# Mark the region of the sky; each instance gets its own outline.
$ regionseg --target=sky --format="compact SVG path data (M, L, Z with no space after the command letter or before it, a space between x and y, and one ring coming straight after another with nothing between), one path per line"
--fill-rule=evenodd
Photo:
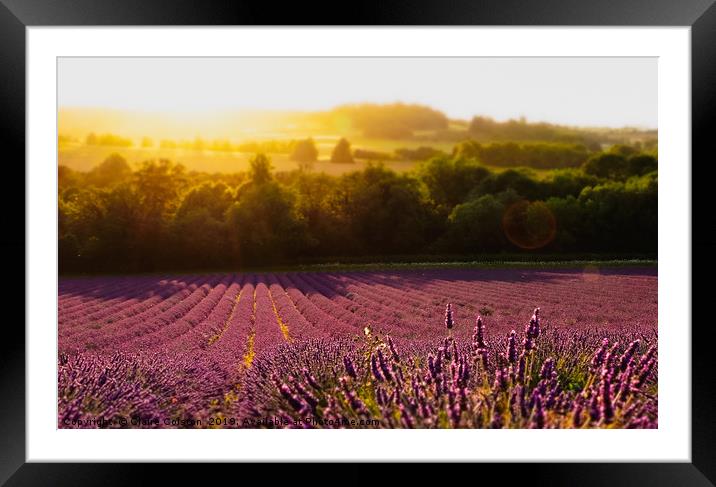
M657 58L651 58L369 58L59 58L58 63L58 107L91 107L153 112L208 112L242 110L326 110L345 103L386 103L399 102L424 104L444 112L450 118L469 119L476 115L485 115L500 120L523 117L530 121L545 121L564 125L657 128Z

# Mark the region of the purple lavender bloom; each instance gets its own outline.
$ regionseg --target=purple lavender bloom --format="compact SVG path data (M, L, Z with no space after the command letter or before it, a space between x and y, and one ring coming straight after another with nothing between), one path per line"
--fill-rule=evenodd
M400 412L401 421L405 427L411 429L415 427L415 422L407 408L403 404L399 404L398 408Z
M499 411L495 409L493 412L490 424L490 428L493 429L499 429L503 428L503 419L502 415Z
M305 366L302 370L304 376L308 384L313 388L317 390L320 390L321 388L316 379Z
M580 428L582 425L582 418L583 406L582 402L579 398L574 401L574 407L572 413L572 424L574 428Z
M595 370L599 369L603 365L605 356L606 355L609 342L607 338L604 338L600 347L595 353L591 361L590 366Z
M540 308L536 308L533 315L525 329L525 334L527 338L535 339L539 337L540 333L539 312Z
M592 397L590 403L590 407L589 411L591 422L596 422L600 420L601 414L599 403L598 395L592 391Z
M605 423L608 424L612 422L614 418L614 413L611 395L611 384L610 377L607 376L602 382L600 391L601 395L601 407L600 411Z
M343 359L344 366L347 373L351 378L356 379L357 379L357 375L353 364L349 356L345 355Z
M439 348L434 363L435 370L438 375L442 372L442 369L444 353L442 348Z
M506 375L503 369L497 368L495 372L495 379L493 389L497 392L501 391L506 390L507 386L507 380Z
M430 374L433 379L437 379L437 375L438 375L436 367L434 358L432 354L428 354L428 366Z
M635 339L637 340L632 341L622 356L621 359L619 368L622 372L626 370L627 366L631 365L635 353L640 343L640 339Z
M478 353L480 357L482 366L484 371L488 371L489 361L488 350L483 348L478 350Z
M383 406L387 403L386 402L383 397L384 391L385 390L381 387L377 387L375 390L376 402L379 406Z
M478 315L476 322L475 330L474 335L474 341L476 348L481 349L486 348L485 335L485 327L482 318Z
M640 359L640 364L645 364L649 362L656 352L656 345L652 345L647 351Z
M540 373L540 378L544 380L550 379L554 370L555 363L554 359L550 357L545 360L541 368Z
M453 428L457 428L459 426L461 418L461 411L459 402L455 401L452 406L448 406L448 412Z
M388 337L388 345L391 352L392 359L396 362L400 362L400 357L394 345L394 343L391 337Z
M377 352L378 358L378 363L380 367L383 377L388 381L393 381L393 377L382 352L379 348Z
M620 381L618 393L619 401L623 403L628 397L631 391L631 381L633 373L633 365L630 364L620 377Z
M519 357L516 375L517 381L522 384L525 382L526 366L526 357L524 352L522 352Z
M509 335L507 349L507 359L510 364L515 364L517 360L516 336L515 330L512 330Z
M539 393L536 390L532 398L534 403L532 416L531 420L530 427L536 429L540 429L544 428L545 421L544 410L542 404L542 399Z
M619 346L619 342L615 342L606 354L602 370L602 376L609 374L609 375L613 374L616 368L616 363L618 359L618 354L617 350Z
M451 303L448 303L446 307L445 314L445 324L447 329L450 330L452 329L454 325L452 309Z
M297 396L292 392L288 385L284 383L279 388L281 395L288 401L291 406L296 412L301 412L304 408L304 402Z
M540 327L540 320L539 316L540 312L540 308L538 306L534 311L534 317L533 315L534 325L534 329L533 333L535 339L539 337L541 332Z
M646 382L653 369L656 364L656 359L652 357L640 370L637 376L632 383L632 386L637 389L640 389Z
M371 364L371 370L373 374L373 375L378 382L382 382L385 380L381 373L374 354L371 354L370 360Z

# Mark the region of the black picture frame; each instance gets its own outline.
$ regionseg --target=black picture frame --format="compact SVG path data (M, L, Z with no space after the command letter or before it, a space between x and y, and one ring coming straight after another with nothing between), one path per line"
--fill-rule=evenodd
M289 2L278 5L253 1L143 0L0 0L0 135L5 159L0 240L6 268L17 266L17 276L21 275L19 255L25 251L25 213L18 210L18 201L25 201L24 186L16 182L24 179L25 129L25 71L26 53L25 30L27 26L144 25L420 25L691 26L692 108L692 160L701 162L692 165L692 222L703 228L713 227L714 215L708 191L709 177L693 178L693 168L700 166L699 173L707 166L708 132L716 103L714 91L716 84L716 8L711 0L622 0L618 1L530 0L484 0L361 2L344 9L340 4ZM710 338L711 321L692 315L692 463L532 464L480 466L480 477L489 469L507 481L532 482L547 485L681 485L714 485L716 481L716 395L711 362L715 345ZM18 319L6 319L0 346L0 415L3 427L0 433L0 483L11 485L75 485L143 483L149 471L161 470L167 484L175 474L187 481L198 475L207 484L217 470L190 465L157 466L146 464L94 464L26 463L25 426L31 419L25 415L25 335ZM691 278L712 274L716 239L692 226L692 259L699 259ZM7 309L18 308L26 288L15 281L4 292ZM708 303L706 293L710 286L692 287L692 304ZM372 475L364 468L350 467L357 481Z

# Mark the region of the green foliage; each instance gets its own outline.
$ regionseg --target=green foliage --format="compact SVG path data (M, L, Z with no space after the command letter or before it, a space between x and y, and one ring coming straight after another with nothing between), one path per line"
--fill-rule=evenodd
M624 180L628 175L628 166L626 157L620 154L614 153L602 153L591 158L583 165L583 169L586 174L592 175L600 178L616 180Z
M302 169L310 169L312 163L316 161L318 157L318 151L312 138L310 138L296 142L292 153L290 159L297 162Z
M410 137L414 131L444 129L448 128L448 119L443 113L426 106L399 103L382 105L372 104L347 105L336 108L329 113L335 125L341 126L344 120L347 120L352 128L361 131L367 137L398 139Z
M588 131L546 123L529 123L524 119L516 120L512 119L505 122L498 122L488 117L474 117L469 124L468 132L471 137L480 142L489 141L548 141L584 144L592 148L598 148L599 136Z
M270 159L265 154L256 154L250 161L250 179L256 184L263 184L271 179L271 172L272 168Z
M351 153L350 144L345 138L341 138L335 147L332 153L331 158L331 162L336 163L354 163L353 157Z
M419 177L426 188L430 199L437 208L448 211L458 204L464 201L472 189L490 175L490 171L478 164L474 161L460 157L455 158L439 157L431 159L420 166L418 170Z
M375 254L388 253L400 253L424 247L432 219L430 208L421 193L419 183L416 179L390 171L380 164L376 165L370 164L365 170L347 175L340 180L336 202L340 213L344 214L349 225L347 229L355 243L362 252Z
M131 176L131 169L129 165L123 157L117 153L113 153L108 157L99 165L90 171L87 175L88 182L98 187L105 187L124 182Z
M514 191L521 196L529 200L534 200L541 199L543 195L543 184L531 175L529 171L524 169L510 169L499 173L491 173L480 182L474 189L472 195L477 196L485 194L495 194L510 190Z
M416 161L423 161L435 157L445 156L446 154L440 150L425 146L422 146L415 149L403 148L396 149L394 152L397 159Z
M458 144L453 151L453 155L476 159L489 166L502 167L516 167L521 166L539 169L545 169L579 167L589 158L589 151L583 144L551 143L540 142L534 143L523 143L519 144L514 142L484 144L471 140Z
M630 157L628 161L628 173L632 176L642 176L657 170L658 166L657 158L655 156L643 154L638 154Z
M286 258L300 253L307 244L304 219L297 211L293 194L273 180L260 185L254 185L244 192L240 200L227 209L227 224L232 256L236 262L246 265L280 263Z
M457 206L453 209L448 218L448 225L447 230L439 245L443 249L454 252L462 253L495 252L508 247L509 243L502 229L502 219L506 206L518 200L519 196L512 190L497 194L487 194Z
M658 164L655 156L639 152L621 156L616 149L592 157L582 168L557 169L539 178L529 169L489 170L463 149L458 156L441 156L424 161L414 172L399 174L378 163L338 177L302 171L274 174L269 157L259 154L252 158L249 172L232 174L187 173L182 166L166 160L147 160L132 170L122 158L113 154L90 172L73 171L61 165L58 169L58 211L60 272L149 271L164 269L205 269L232 266L266 266L318 262L337 257L344 259L396 256L520 253L580 254L587 253L654 253L657 247Z

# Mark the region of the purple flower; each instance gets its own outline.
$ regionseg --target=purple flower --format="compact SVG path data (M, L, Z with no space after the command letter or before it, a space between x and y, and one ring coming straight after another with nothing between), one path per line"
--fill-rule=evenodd
M637 389L641 388L645 383L652 371L656 363L656 359L652 357L640 370L637 376L632 383L633 387Z
M494 383L493 388L495 392L506 390L507 386L507 380L506 375L503 369L497 368L495 372L495 379Z
M542 399L539 393L536 390L533 396L533 400L534 404L530 427L536 429L540 429L544 428L545 421L544 410L542 404Z
M349 356L345 355L343 359L344 366L347 373L351 378L356 379L357 379L357 375L353 364Z
M391 337L388 337L388 345L391 352L392 359L396 362L400 362L400 358L394 345L393 341Z
M609 342L607 338L604 338L600 347L595 353L592 358L590 365L592 369L597 370L603 365Z
M371 354L370 360L371 364L371 370L374 377L378 382L382 382L385 380L380 371L376 358L374 354Z
M305 366L302 370L304 376L308 384L313 388L317 390L321 389L320 385L317 382L315 378Z
M525 382L526 364L526 357L524 352L522 352L519 357L516 376L518 382L523 384Z
M490 424L490 428L493 429L499 429L503 428L503 418L499 411L496 408L493 412Z
M599 405L599 400L597 394L593 392L590 403L590 407L589 412L591 421L596 422L600 419L601 413Z
M398 408L400 412L401 421L406 428L412 429L415 425L414 420L407 408L403 404L399 404Z
M445 324L447 329L450 330L453 328L454 324L451 303L448 303L446 307L445 314Z
M555 363L554 359L550 357L545 360L540 370L540 378L544 380L550 379L554 370Z
M516 336L515 330L512 330L509 335L507 349L507 359L510 364L515 364L517 360Z
M632 360L637 349L640 343L639 338L631 342L627 349L621 357L620 366L619 368L622 372L626 370L627 366L631 364Z
M582 425L582 416L583 408L582 399L578 398L574 400L574 405L572 413L572 424L574 428L580 428Z
M378 363L383 377L388 381L393 381L393 377L382 352L379 348L377 352L378 358Z
M608 424L612 422L614 418L614 413L611 395L611 384L610 377L606 376L602 382L600 390L601 398L601 407L600 411L605 423Z
M476 321L475 330L473 336L473 341L475 348L479 349L483 349L487 347L485 340L485 327L482 318L478 314Z
M279 388L281 394L289 403L293 409L297 412L301 412L304 408L304 402L296 395L292 392L288 385L284 383Z

